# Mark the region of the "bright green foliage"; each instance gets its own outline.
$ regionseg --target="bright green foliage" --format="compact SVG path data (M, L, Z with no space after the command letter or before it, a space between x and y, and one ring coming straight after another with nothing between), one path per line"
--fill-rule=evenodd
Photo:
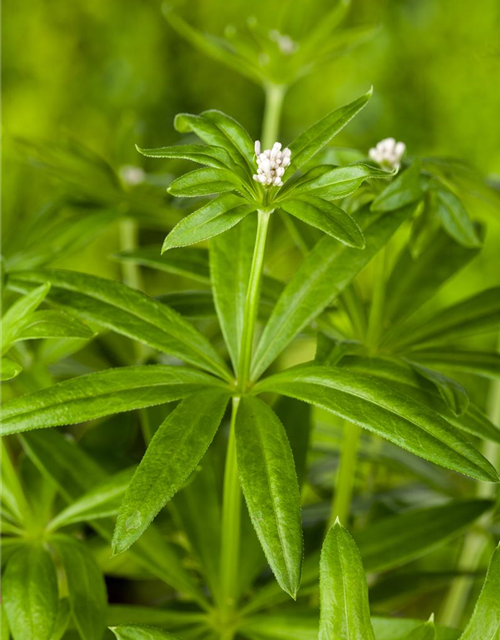
M111 630L118 640L178 640L178 637L162 630L140 625L123 625L116 627L111 627Z

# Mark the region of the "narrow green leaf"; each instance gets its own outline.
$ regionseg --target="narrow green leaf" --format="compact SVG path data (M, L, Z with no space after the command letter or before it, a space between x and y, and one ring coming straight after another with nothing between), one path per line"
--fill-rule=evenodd
M173 181L170 185L167 190L171 195L178 197L194 197L210 195L238 190L242 191L241 183L236 177L234 172L226 169L203 168L201 169L196 169L181 176Z
M361 251L347 247L328 237L322 238L308 255L283 291L263 332L255 354L252 369L252 378L257 379L299 332L344 290L361 270L385 244L405 219L413 213L414 207L410 206L394 212L390 216L370 213L364 209L353 217L362 229L365 239L365 249Z
M367 164L358 163L340 167L325 165L315 167L301 177L287 183L280 195L280 199L285 196L294 198L299 195L309 194L329 200L339 199L348 196L357 190L366 179L388 179L392 174Z
M11 460L5 441L0 440L0 474L2 491L0 495L2 506L7 508L19 524L25 522L29 517L31 510L18 474Z
M51 540L62 561L67 582L71 612L82 640L100 640L105 630L107 599L106 588L103 575L91 553L83 543L63 535L52 536Z
M481 241L477 234L473 223L459 198L449 190L442 188L436 189L437 199L437 211L443 225L447 232L460 244L466 247L473 248L477 248L481 246Z
M226 231L234 226L250 213L255 210L255 206L249 204L242 198L232 194L226 194L218 197L185 218L178 223L166 238L161 252L172 248L189 245L207 240Z
M283 426L270 407L257 398L247 396L241 398L236 421L236 432L238 471L242 488L251 518L267 559L282 589L295 598L299 587L302 561L302 538L299 490L292 452Z
M161 246L142 247L136 250L128 251L123 251L110 257L122 263L127 263L136 264L181 276L186 277L204 284L210 284L210 277L208 253L206 249L192 247L179 249L172 249L161 256Z
M319 640L376 640L371 626L367 584L360 555L355 543L349 533L338 521L331 527L325 539L322 549L320 567L320 599L321 611L319 635Z
M500 603L499 599L500 587L500 546L498 546L492 556L485 581L471 618L464 632L460 637L460 640L498 640L500 631Z
M455 381L445 375L416 363L409 361L414 370L420 375L434 384L445 402L456 415L461 415L467 410L469 403L469 398L465 389Z
M25 295L16 301L5 313L0 322L2 349L2 353L14 341L30 316L36 310L46 297L50 289L50 283L46 282Z
M6 357L2 357L0 360L0 381L7 381L16 377L22 372L23 368L21 365Z
M226 409L229 395L219 390L207 390L192 395L179 404L160 426L156 432L125 494L118 516L112 545L115 554L123 552L135 542L148 527L161 509L181 487L200 461L214 437Z
M233 144L247 161L250 167L254 167L254 142L244 127L234 119L219 110L212 109L202 112L202 116L217 125L217 126Z
M296 138L289 146L291 150L291 165L288 171L289 175L301 167L307 162L331 140L336 134L340 132L357 113L366 105L372 94L371 88L369 92L352 102L342 107L331 112Z
M312 27L301 41L299 53L305 52L310 54L315 52L325 44L325 41L329 42L332 38L332 33L342 22L346 16L351 5L351 0L338 0L333 8L330 10Z
M354 219L339 207L321 198L310 195L305 195L295 199L286 200L280 203L281 208L295 217L312 226L317 228L348 246L364 249L365 244L363 234Z
M230 156L224 148L207 145L181 145L151 149L142 149L136 145L136 149L143 155L147 157L167 159L183 159L188 160L217 169L226 169L232 167L233 163Z
M23 271L13 272L9 277L9 286L19 289L29 287L36 283L47 281L52 283L49 300L58 306L75 314L89 322L93 322L193 364L227 379L232 379L223 360L205 337L187 321L174 311L144 294L120 283L86 274L63 270L48 269L44 270Z
M432 462L483 481L500 482L498 474L489 462L448 422L437 413L379 380L340 368L309 365L302 365L264 379L254 387L256 393L271 391L284 394L319 406L350 422L357 424L383 437L404 449Z
M137 409L181 399L208 386L224 388L223 384L216 379L202 372L185 368L162 365L145 365L112 369L90 374L64 381L53 386L12 399L3 405L3 417L0 429L1 436L33 429L78 423L104 416Z
M309 450L310 436L312 430L311 417L311 406L303 402L283 396L278 399L273 409L284 426L290 445L292 451L299 484L301 488L307 476L307 458Z
M413 203L422 199L423 194L420 177L420 163L417 159L410 167L406 169L381 192L372 203L371 208L376 211L392 211L406 205Z
M453 370L477 375L488 378L496 379L500 378L500 353L494 352L478 351L454 349L438 348L434 349L416 350L408 353L408 357L422 365Z
M405 640L436 640L436 628L434 623L433 615L430 620L424 623L418 627L409 632L409 635L405 636Z
M15 640L50 640L56 623L58 604L58 592L56 572L52 559L47 551L40 545L22 547L9 560L2 581L3 602L11 631Z
M53 633L50 640L62 640L70 622L71 612L69 601L70 600L66 597L59 599L58 603L58 607L57 618L55 624Z
M51 310L44 310L40 311L36 311L31 315L29 320L19 334L17 340L55 338L75 338L87 340L94 336L94 332L79 320L61 311Z
M237 370L244 320L245 301L248 293L248 286L257 226L256 216L248 216L237 226L225 233L212 239L210 251L210 267L214 300L222 332L230 354L234 370Z
M121 625L117 627L110 627L110 629L114 634L118 640L179 640L178 636L175 636L165 631L148 626L138 625Z

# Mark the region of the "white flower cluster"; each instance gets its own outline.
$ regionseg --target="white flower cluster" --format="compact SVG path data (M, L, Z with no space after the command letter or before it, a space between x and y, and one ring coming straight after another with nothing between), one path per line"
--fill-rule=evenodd
M252 176L254 180L264 185L271 186L282 186L283 183L281 179L284 174L285 170L290 164L291 152L289 148L281 150L282 146L279 142L274 143L272 149L265 150L261 152L261 146L260 141L255 141L255 150L256 160L258 168L257 173Z
M383 140L377 143L376 147L369 150L369 157L384 168L393 169L398 169L402 158L406 150L406 145L402 142L398 142L392 137Z

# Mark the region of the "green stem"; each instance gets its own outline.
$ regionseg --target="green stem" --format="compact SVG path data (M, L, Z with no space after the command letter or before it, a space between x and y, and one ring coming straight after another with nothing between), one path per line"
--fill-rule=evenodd
M240 532L241 493L237 469L235 430L236 417L240 399L233 398L230 428L225 467L222 513L221 551L220 562L220 608L225 619L229 617L231 612L234 608L236 601L235 595L237 587Z
M265 92L266 102L262 134L262 148L269 148L277 141L281 114L283 102L286 93L287 87L283 85L268 84L265 88Z
M119 229L120 247L121 251L131 251L137 249L138 245L138 227L135 220L128 218L123 218L119 223ZM124 283L133 288L142 290L142 280L139 265L132 263L122 262L122 274Z
M337 474L334 496L330 521L330 525L334 523L337 517L338 517L342 524L347 525L349 516L352 497L353 493L357 460L358 447L362 428L357 425L345 422L344 425L344 435L339 468Z
M268 228L271 212L258 210L258 224L247 295L245 303L243 331L242 335L240 353L238 372L238 386L241 392L245 392L249 381L256 321L257 320L260 291L261 278L262 274L266 241Z

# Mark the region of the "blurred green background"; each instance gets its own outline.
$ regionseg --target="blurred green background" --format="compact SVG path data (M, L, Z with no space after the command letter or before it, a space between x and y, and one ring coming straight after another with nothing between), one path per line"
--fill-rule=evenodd
M11 138L20 137L54 144L69 136L103 156L115 169L128 164L144 165L133 143L154 147L179 141L171 123L176 112L220 108L242 122L258 138L263 108L263 93L261 88L192 48L168 25L162 14L162 0L6 0L3 5L3 90L4 172L3 207L4 229L16 228L51 197L52 184L20 156ZM364 151L383 137L393 136L406 142L410 154L456 156L471 162L486 175L500 175L500 5L497 0L354 0L347 22L352 25L377 24L381 27L374 38L295 84L286 97L281 136L285 142L333 108L353 99L373 84L376 90L368 108L335 140L337 144L357 147ZM278 27L287 13L286 31L296 40L321 20L335 3L330 0L259 0L249 1L193 0L175 3L175 10L197 29L222 36L228 24L240 27L253 15L266 28ZM147 166L152 171L166 171L167 163L150 162ZM102 268L112 273L115 266L107 264ZM489 210L489 219L498 217ZM111 234L104 242L114 242Z

